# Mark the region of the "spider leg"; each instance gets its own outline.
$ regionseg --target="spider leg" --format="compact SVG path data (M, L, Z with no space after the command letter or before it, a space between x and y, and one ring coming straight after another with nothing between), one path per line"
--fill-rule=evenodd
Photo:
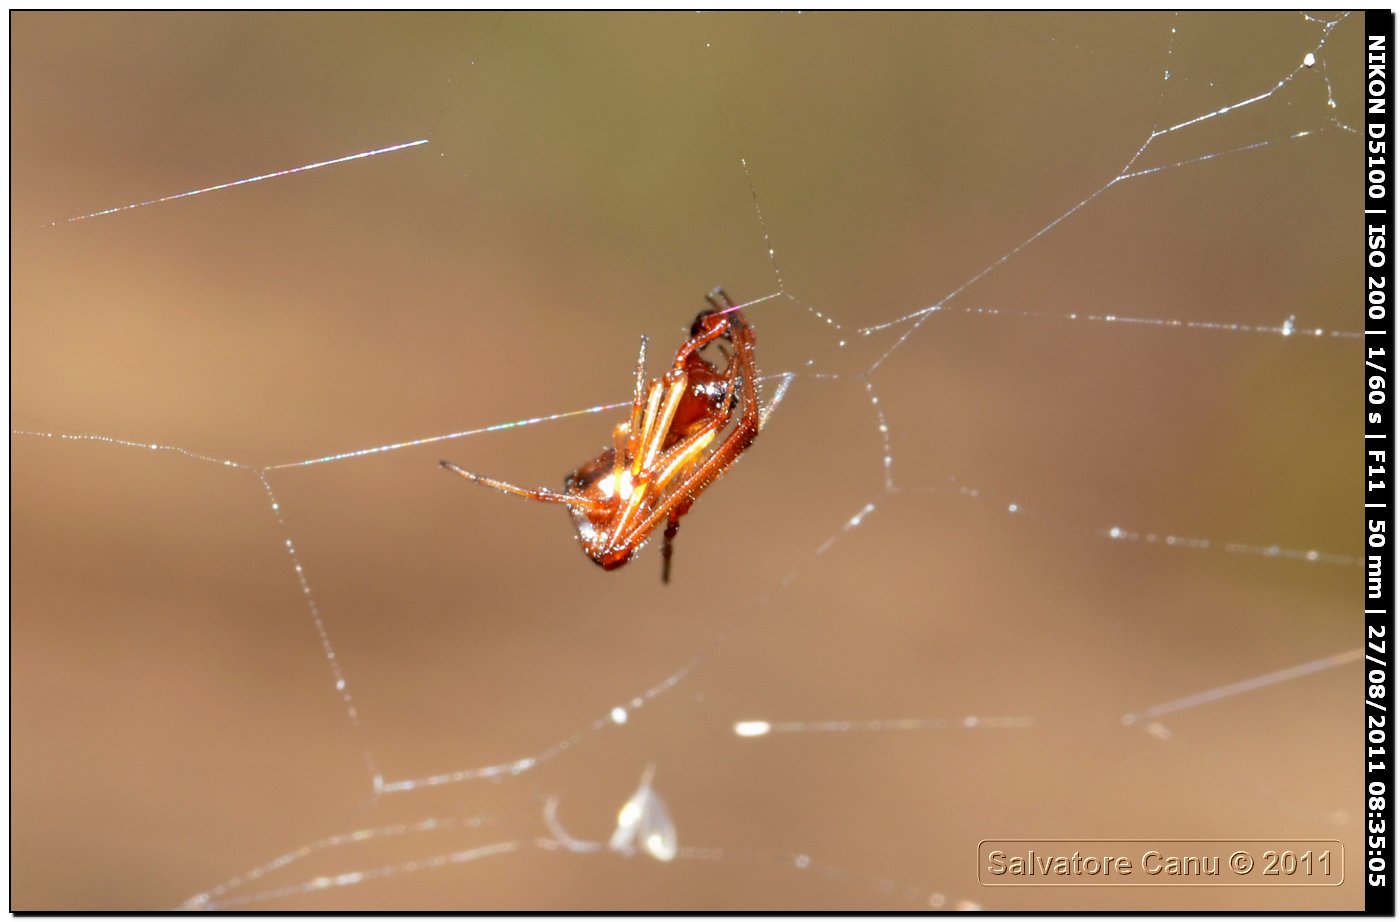
M645 385L645 376L646 354L648 342L647 338L644 334L641 338L635 379L634 400L634 407L641 403Z
M726 420L714 420L671 450L659 462L660 472L656 478L655 489L659 492L664 491L677 474L696 461L725 424ZM674 539L678 533L680 520L690 509L694 499L687 494L673 491L661 504L661 508L669 508L668 522L663 534L662 555L662 574L663 584L669 583Z
M714 327L707 330L702 328L700 332L694 334L678 349L673 365L673 374L683 371L688 357L693 353L697 352L716 339L726 334L730 328L730 323L727 316L713 315L702 315L702 319L707 320L711 317L717 317L718 321Z
M643 442L644 446L638 467L643 471L651 469L661 450L664 440L670 429L677 410L686 392L689 381L688 375L683 371L665 377L665 396L658 415L649 421Z
M629 426L627 446L631 462L631 476L633 491L615 518L610 535L610 544L616 548L616 539L630 528L630 524L648 499L660 491L650 472L658 471L658 457L689 383L689 376L685 369L689 356L725 333L731 327L728 318L722 318L714 326L687 340L678 350L671 370L661 378L653 381L648 390L645 412L641 410L640 389L642 366L639 360L638 390L634 393L633 419ZM665 470L670 466L662 464L660 470Z
M651 383L647 397L645 411L637 418L640 405L634 406L634 422L629 431L628 455L631 459L631 472L634 479L642 469L644 447L655 428L664 388L662 378Z
M666 490L679 473L695 462L701 453L706 449L726 423L726 419L717 419L706 422L703 427L679 443L658 460L652 469L654 473L648 484L650 488L658 492Z
M588 499L584 497L559 493L542 488L531 490L470 472L447 460L441 460L440 466L468 480L501 492L520 496L538 501L563 504L592 511L606 512L608 507L606 503Z
M706 296L706 300L718 311L722 311L731 308L735 307L734 303L722 287L716 287Z
M635 488L636 503L629 502L619 517L609 541L616 548L618 538L628 526L631 516L635 514L646 494L663 495L670 483L678 474L696 461L717 435L728 420L722 419L708 421L703 427L669 450L659 458L650 470L655 473ZM670 517L663 536L663 583L669 582L672 542L679 529L679 519L688 512L692 502L690 497L681 493L672 493L661 500L658 512L668 512ZM634 532L628 543L640 540L641 533Z
M732 325L728 318L719 318L719 322L687 340L678 350L671 370L661 378L652 382L647 395L645 412L641 410L640 392L641 376L644 372L639 359L638 388L634 395L633 420L629 427L627 446L631 462L632 493L616 517L610 536L613 547L620 535L629 530L631 521L650 497L655 495L661 490L651 473L662 470L666 481L673 477L675 468L670 464L659 464L658 457L689 383L689 376L685 369L689 356L726 333ZM703 430L681 444L689 446L698 435L707 441L714 436L712 430L706 437ZM677 445L667 457L675 457Z
M663 584L669 584L674 539L678 533L681 517L688 512L691 504L689 500L685 500L674 506L668 518L668 522L663 534L662 555L662 576Z
M644 408L647 403L649 394L645 376L646 352L648 341L644 335L641 342L637 364L631 415L629 419L628 436L625 452L620 450L617 455L620 464L626 464L628 459L636 457L640 449L640 435L642 428Z
M613 433L613 454L614 458L613 473L615 477L620 477L622 472L627 466L626 452L630 443L631 432L629 424L625 422L615 425Z
M650 474L635 490L631 499L618 518L609 542L613 547L638 543L659 523L662 516L671 515L663 547L663 582L669 570L670 541L678 529L678 521L690 508L693 498L686 489L667 491L674 479L696 463L726 423L727 419L713 419L661 456L649 470ZM663 497L641 526L633 526L631 521L648 494Z
M678 533L679 525L679 516L673 512L668 520L668 524L663 534L663 542L661 551L662 559L662 578L663 584L669 584L674 539Z
M756 383L757 374L753 356L754 337L752 329L738 311L729 315L736 349L736 364L726 375L732 379L737 376L743 410L739 423L710 455L686 474L673 490L673 496L687 498L693 503L695 495L725 471L753 441L759 430L759 410ZM635 542L655 528L670 512L675 503L663 502L624 536L619 529L613 536L613 544L617 545L619 540ZM677 472L684 466L676 463L671 469ZM689 439L676 448L690 445ZM705 430L695 435L702 436Z
M632 519L655 492L655 485L650 482L656 459L688 384L688 377L684 371L672 372L653 382L639 440L642 449L631 460L632 492L615 518L610 531L610 545L616 546L616 538L629 528Z
M704 330L686 341L678 350L671 370L661 378L652 382L645 412L638 431L635 420L640 404L634 400L634 424L628 445L632 452L632 477L637 480L642 471L650 469L661 449L689 382L686 365L690 356L727 332L731 322L726 318L720 318L713 328Z

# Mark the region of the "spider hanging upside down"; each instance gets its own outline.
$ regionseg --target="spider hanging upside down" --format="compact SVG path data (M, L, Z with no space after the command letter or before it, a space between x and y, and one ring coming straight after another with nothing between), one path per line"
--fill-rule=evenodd
M658 379L645 380L646 338L642 337L630 418L614 427L612 446L565 477L563 493L542 489L530 490L472 473L445 459L440 465L476 483L533 500L567 505L586 555L606 570L616 569L630 561L664 518L662 582L669 582L672 546L681 519L704 490L726 471L754 440L760 428L754 330L724 291L718 287L706 297L713 308L698 314L670 369ZM713 344L727 361L722 371L700 354ZM721 338L732 344L733 354L717 341Z

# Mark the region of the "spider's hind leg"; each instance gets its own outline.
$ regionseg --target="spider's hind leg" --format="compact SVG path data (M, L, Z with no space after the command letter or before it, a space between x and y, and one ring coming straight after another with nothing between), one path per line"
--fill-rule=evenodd
M664 529L661 553L663 566L662 575L663 584L669 584L674 539L678 533L680 520L689 510L692 503L688 501L683 501L673 509L668 517L666 528Z
M679 524L675 519L670 519L663 533L662 558L662 578L663 584L669 584L674 538L678 532Z
M664 585L669 583L673 550L673 542L679 530L679 516L673 512L663 533L663 542L661 551L662 559L662 579Z

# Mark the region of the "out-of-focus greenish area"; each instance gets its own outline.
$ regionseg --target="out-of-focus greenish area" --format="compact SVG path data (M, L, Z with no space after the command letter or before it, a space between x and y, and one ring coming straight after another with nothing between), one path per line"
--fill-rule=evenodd
M913 909L972 902L990 909L1344 909L1361 905L1356 663L1170 716L1157 736L1121 726L1123 714L1359 647L1361 569L1231 548L1359 555L1359 340L1360 257L1360 17L1331 30L1300 14L16 14L11 17L12 418L15 430L111 435L261 467L629 400L640 335L657 374L715 284L751 301L765 388L798 376L756 445L683 520L671 586L661 586L655 548L614 574L586 562L561 511L487 493L439 471L439 458L521 484L553 486L606 443L616 410L267 474L283 524L254 474L173 454L26 436L12 437L12 909L168 907L330 835L484 816L481 826L383 835L322 849L224 893L267 909ZM1327 889L988 889L976 883L976 844L984 838L1259 838L1338 838L1347 844L1347 884ZM603 842L648 763L677 826L682 855L670 863L537 848L547 797L572 836ZM732 723L962 718L1033 717L1030 729L816 732L737 739ZM547 754L572 743L521 776L373 796L364 752L391 783ZM52 222L419 139L428 145L81 221ZM291 541L358 713L348 718L285 544ZM697 659L683 680L615 725L590 726ZM416 871L410 863L506 841L513 853ZM1267 100L1167 131L1275 88ZM944 312L862 334L946 300ZM397 872L352 885L343 875L383 868Z

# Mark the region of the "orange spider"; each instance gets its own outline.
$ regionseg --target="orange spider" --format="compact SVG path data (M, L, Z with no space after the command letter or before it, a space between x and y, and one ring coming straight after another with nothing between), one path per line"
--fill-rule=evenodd
M546 489L530 490L472 473L445 459L440 465L476 483L533 500L567 505L586 555L606 570L617 569L632 559L662 520L666 520L662 546L663 582L669 582L672 545L682 518L702 492L733 464L754 439L760 429L754 330L724 291L717 288L706 297L713 308L698 314L670 369L658 379L645 380L646 338L642 338L630 418L613 428L613 445L565 477L563 494ZM700 354L712 342L727 361L722 371ZM733 345L732 354L716 341L723 338Z

